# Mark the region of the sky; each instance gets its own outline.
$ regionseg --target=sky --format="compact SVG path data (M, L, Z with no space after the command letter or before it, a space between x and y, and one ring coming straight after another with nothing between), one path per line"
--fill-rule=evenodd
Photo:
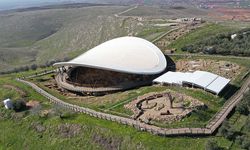
M18 8L30 7L34 6L38 6L52 4L66 2L74 2L79 1L77 2L82 1L82 2L85 0L0 0L0 10L4 10Z

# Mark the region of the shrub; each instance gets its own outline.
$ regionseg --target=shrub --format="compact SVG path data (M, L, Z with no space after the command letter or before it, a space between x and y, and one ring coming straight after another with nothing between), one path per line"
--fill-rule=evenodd
M250 138L247 136L245 136L241 144L241 148L249 150L250 148Z
M221 149L218 145L216 141L208 140L208 142L206 144L206 148L204 149L209 150L220 150Z
M244 126L247 131L250 131L250 116L248 116L248 118L245 124L245 126Z
M26 104L24 100L18 100L14 102L13 105L14 106L14 110L20 112L18 111L23 111L27 109Z
M75 112L64 108L63 107L58 105L54 105L53 109L52 107L53 113L53 115L56 116L60 117L60 119L69 119L75 116Z
M36 64L32 64L30 68L33 70L36 70L37 69L37 65Z
M236 110L237 111L241 114L245 115L249 115L250 109L249 111L250 105L250 92L246 92L248 93L245 93L243 98L241 102L237 105Z
M219 129L219 133L226 138L230 140L231 140L235 139L237 134L236 133L229 124L229 122L228 121L224 121L222 125Z
M206 38L206 37L197 42L190 44L184 45L181 49L182 51L186 51L191 53L198 52L202 52L206 54L212 54L231 55L250 56L250 41L249 43L250 37L250 30L249 28L247 29L243 29L248 31L242 31L244 30L234 33L224 33L213 36ZM231 39L231 35L233 34L237 34L237 36L233 39Z
M240 114L244 115L248 115L249 114L249 110L247 104L243 102L242 102L238 104L236 108L236 112L237 110Z

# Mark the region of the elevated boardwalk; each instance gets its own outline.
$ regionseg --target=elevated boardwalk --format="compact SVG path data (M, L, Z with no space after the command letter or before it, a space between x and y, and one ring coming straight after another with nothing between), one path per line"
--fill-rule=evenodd
M48 99L53 103L74 111L77 112L88 114L88 115L102 119L113 121L123 124L135 127L137 129L142 131L146 131L156 135L167 136L176 136L185 135L189 136L198 135L202 136L206 135L210 135L214 133L217 128L221 125L228 115L232 110L240 101L243 97L243 94L249 90L250 81L250 77L248 77L244 84L239 91L226 102L222 108L209 122L206 127L202 128L163 128L151 125L146 124L139 121L128 118L113 115L101 112L98 112L94 110L87 108L82 107L68 103L65 102L50 94L39 87L35 84L31 82L20 79L16 80L19 81L30 86L36 91Z
M61 74L56 75L55 79L58 85L61 87L70 91L79 92L112 92L125 90L130 89L132 88L141 86L150 84L152 82L140 82L134 83L130 82L122 84L116 86L106 87L98 87L94 88L90 87L86 87L74 85L74 83L68 83L68 81L66 81L65 76L66 76L65 73L61 75Z

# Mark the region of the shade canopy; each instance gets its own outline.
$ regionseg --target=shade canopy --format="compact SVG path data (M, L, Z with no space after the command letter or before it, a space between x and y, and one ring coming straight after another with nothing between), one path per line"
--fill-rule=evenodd
M54 66L58 67L65 66L80 66L107 70L127 73L138 74L143 74L147 75L160 73L166 69L167 63L164 55L159 48L152 43L146 40L140 38L134 37L121 37L106 42L97 46L83 54L68 62L55 63Z
M230 80L215 74L209 72L203 71L196 71L192 73L188 72L184 73L180 72L172 72L170 71L155 79L154 80L153 82L158 83L175 84L179 85L188 84L196 86L211 92L217 94L218 94L229 84Z

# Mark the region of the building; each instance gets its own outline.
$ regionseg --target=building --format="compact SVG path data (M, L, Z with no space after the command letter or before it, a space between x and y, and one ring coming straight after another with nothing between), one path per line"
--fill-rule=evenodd
M55 78L58 85L62 88L73 92L77 92L88 95L95 95L104 94L117 91L125 90L133 88L140 86L151 84L153 80L160 75L166 70L167 62L165 57L161 50L149 41L140 38L134 37L121 37L106 42L98 46L97 46L83 54L68 62L55 63L54 66L58 68L58 73Z

